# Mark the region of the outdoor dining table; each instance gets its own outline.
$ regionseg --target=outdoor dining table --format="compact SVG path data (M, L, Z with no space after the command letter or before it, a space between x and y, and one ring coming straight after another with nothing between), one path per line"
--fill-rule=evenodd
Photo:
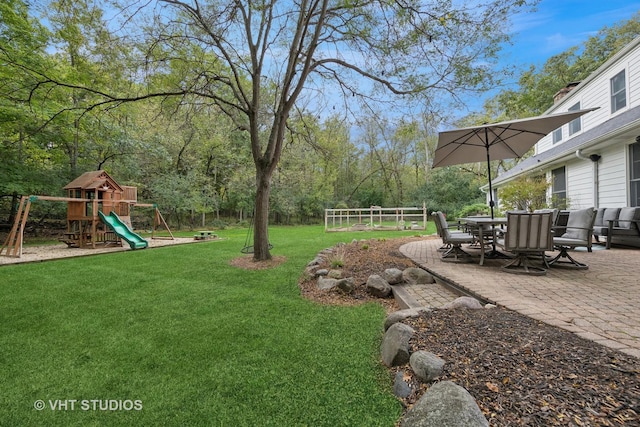
M507 217L498 217L492 218L489 216L472 216L458 219L470 226L478 227L479 238L479 242L481 250L479 265L483 265L485 258L491 259L498 258L509 258L509 256L500 252L496 249L495 236L492 240L492 249L486 254L484 249L485 245L484 239L486 232L497 226L502 226L507 224Z

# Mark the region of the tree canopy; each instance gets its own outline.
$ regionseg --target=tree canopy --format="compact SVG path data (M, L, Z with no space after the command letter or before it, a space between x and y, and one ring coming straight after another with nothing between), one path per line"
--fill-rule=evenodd
M21 0L11 0L16 10L22 10L21 21L5 21L18 33L21 25L35 26L36 48L29 48L29 37L18 50L3 47L0 53L10 75L2 82L18 82L19 90L9 91L15 106L28 109L36 123L30 135L14 137L8 149L16 152L15 140L32 141L49 132L56 134L46 144L48 151L67 158L69 176L91 166L122 168L127 179L147 181L144 191L151 195L157 186L135 167L140 158L155 164L165 156L173 156L173 166L155 169L186 178L184 187L202 187L178 203L205 209L219 205L220 197L244 201L231 193L230 184L244 179L220 181L225 164L216 161L220 155L232 163L249 157L253 164L254 257L259 260L270 258L267 232L272 186L305 177L281 173L275 176L287 141L294 148L298 135L314 127L314 118L328 105L338 106L345 112L377 111L383 105L386 113L410 111L411 105L435 105L443 94L458 102L469 91L480 91L492 86L499 75L493 68L500 44L507 39L507 22L511 14L536 2L523 0L489 0L471 5L444 1L307 0L246 2L185 0L130 1L108 8L100 1L53 0L40 3L45 31ZM399 203L407 193L403 165L411 162L419 180L417 151L406 148L420 138L415 131L385 131L369 135L363 144L372 164L352 191L361 191L360 203L382 197ZM312 213L330 192L325 184L304 192ZM277 198L277 207L286 215L297 206ZM381 188L362 184L375 176L382 180ZM309 163L301 151L291 156L298 164ZM329 152L331 147L315 138L306 139ZM206 129L206 122L224 131L225 135ZM363 158L354 158L350 166L363 164ZM328 177L338 177L341 172L337 166ZM42 53L35 58L29 56L32 51ZM318 163L306 171L317 171Z
M426 204L430 210L454 211L485 197L478 189L486 180L485 166L471 165L432 171L430 166L443 104L461 102L467 94L490 87L500 75L489 71L506 26L482 34L497 8L507 26L509 10L527 6L519 2L491 2L478 9L445 3L375 2L298 2L256 3L175 1L127 2L120 10L96 1L39 1L37 10L21 0L8 0L0 5L0 130L0 208L2 221L10 221L17 196L31 194L61 195L62 187L84 171L104 168L121 183L138 186L141 199L158 203L173 224L196 227L203 217L220 221L267 214L265 221L289 223L319 220L326 207L354 207ZM568 82L582 79L638 34L639 15L590 37L586 42L521 73L520 85L491 99L483 112L465 118L466 124L539 114L549 107L554 93ZM267 188L268 203L259 214L255 196L258 188ZM34 206L34 214L42 217L51 213ZM507 169L508 162L492 166Z

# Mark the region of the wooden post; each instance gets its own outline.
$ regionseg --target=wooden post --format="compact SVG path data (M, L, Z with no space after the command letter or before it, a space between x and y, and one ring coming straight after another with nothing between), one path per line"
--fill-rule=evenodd
M152 238L153 240L156 226L163 225L168 232L170 236L170 240L174 240L175 239L171 231L161 213L158 208L154 206L155 213L154 218L154 225L152 231Z
M426 202L423 201L422 209L423 211L423 224L425 232L426 232L427 228L427 215L426 206Z
M96 240L98 216L98 194L96 190L95 196L92 202L92 210L91 233L91 245L92 249L96 249Z
M31 202L31 196L22 196L20 202L19 207L16 213L13 226L10 233L2 247L0 249L0 254L2 254L2 250L6 247L7 249L7 256L20 258L22 254L23 237L26 221L29 213Z

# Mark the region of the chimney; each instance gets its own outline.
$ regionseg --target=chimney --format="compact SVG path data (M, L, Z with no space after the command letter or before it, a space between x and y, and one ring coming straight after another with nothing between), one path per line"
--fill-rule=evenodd
M559 102L562 99L578 85L580 84L580 81L574 81L576 82L571 82L566 85L565 87L560 90L553 96L554 102L554 104Z

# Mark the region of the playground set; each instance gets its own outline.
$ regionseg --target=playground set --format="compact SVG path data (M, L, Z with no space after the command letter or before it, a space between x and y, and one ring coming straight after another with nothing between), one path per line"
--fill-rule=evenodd
M132 230L131 221L131 212L134 207L154 209L154 218L151 238L175 238L155 204L137 203L137 187L119 185L105 170L86 172L65 186L67 197L41 196L23 196L20 201L13 226L0 251L0 256L21 257L24 232L31 204L37 200L67 202L67 218L66 231L60 239L70 247L87 248L95 248L99 245L122 245L122 241L126 241L132 249L142 249L148 247L148 242ZM168 231L169 237L155 237L156 229L161 226Z

